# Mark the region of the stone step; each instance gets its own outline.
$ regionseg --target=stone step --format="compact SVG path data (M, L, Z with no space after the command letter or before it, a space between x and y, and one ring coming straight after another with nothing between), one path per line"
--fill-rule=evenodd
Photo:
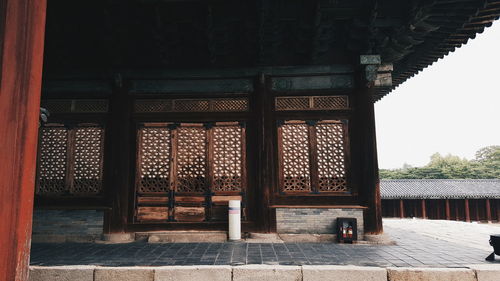
M498 281L500 274L500 264L484 264L482 265L473 265L462 268L392 268L328 265L319 266L309 265L299 266L265 265L223 266L174 266L152 267L110 267L88 266L58 266L54 267L30 266L29 281L161 281L250 281L254 280L263 281L316 281L339 280L364 281L477 281Z
M228 235L226 231L162 231L158 232L135 232L135 241L146 241L150 243L187 243L206 242L217 243L226 242Z

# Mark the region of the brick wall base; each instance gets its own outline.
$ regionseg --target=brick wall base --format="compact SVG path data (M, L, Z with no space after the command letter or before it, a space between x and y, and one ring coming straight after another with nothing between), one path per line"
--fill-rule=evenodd
M351 217L357 219L358 236L358 240L362 240L364 235L363 226L363 210L359 209L347 208L343 209L337 208L277 208L276 212L277 232L281 234L336 234L336 221L338 217Z
M91 242L101 238L103 231L103 211L97 210L53 210L35 209L33 215L33 221L32 242Z

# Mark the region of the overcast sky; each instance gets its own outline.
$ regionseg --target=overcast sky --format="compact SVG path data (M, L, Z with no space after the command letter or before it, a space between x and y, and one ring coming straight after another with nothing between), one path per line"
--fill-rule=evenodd
M379 168L399 168L405 163L415 166L422 166L428 163L431 155L436 152L443 154L451 154L471 159L479 148L490 145L500 145L500 22L497 22L463 46L405 82L375 105Z

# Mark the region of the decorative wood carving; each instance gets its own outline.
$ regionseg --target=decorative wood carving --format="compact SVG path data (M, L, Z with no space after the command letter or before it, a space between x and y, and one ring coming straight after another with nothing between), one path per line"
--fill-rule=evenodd
M48 196L68 194L75 196L97 195L101 193L102 189L102 180L103 156L104 130L101 126L95 125L78 125L74 127L70 127L59 125L49 125L40 129L40 138L39 151L40 155L38 163L38 183L36 191L37 195Z
M170 168L171 146L171 134L170 129L163 127L144 127L139 129L138 136L139 143L138 144L138 166L138 193L147 193L168 192L170 184Z
M285 193L302 192L350 192L347 180L346 157L347 143L345 129L346 124L339 121L321 121L317 122L293 121L287 121L278 127L278 139L280 159L280 167L279 171L280 183L280 191Z
M232 126L218 126L213 128L213 170L212 191L242 191L242 128L238 125L234 125Z
M308 128L307 124L284 124L281 128L280 132L281 142L281 155L282 167L281 171L283 180L282 181L282 191L311 191L310 166L309 158L310 159Z

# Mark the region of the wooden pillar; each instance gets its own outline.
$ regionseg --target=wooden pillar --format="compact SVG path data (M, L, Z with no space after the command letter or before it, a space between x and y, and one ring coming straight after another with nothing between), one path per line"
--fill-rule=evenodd
M497 218L497 222L500 222L500 200L498 199L495 200L496 204Z
M131 145L131 138L134 134L131 127L132 122L131 118L132 104L127 92L127 87L122 80L120 75L116 73L113 93L110 102L110 118L106 133L106 151L107 157L105 162L108 173L106 180L107 194L108 204L111 208L105 212L104 221L104 234L115 234L127 232L126 227L128 222L129 204L129 193L133 187L130 180L131 162Z
M257 145L257 161L256 166L258 187L255 191L256 199L257 226L259 230L266 232L272 232L276 231L276 226L274 214L275 210L270 210L271 192L276 185L275 179L274 158L274 140L276 139L275 130L276 123L273 113L273 107L274 101L272 96L269 92L271 85L271 79L262 74L255 80L256 98L256 111L258 112L257 129L258 134Z
M478 222L480 221L479 208L479 201L480 203L479 199L477 199L472 202L474 202L475 212L476 221Z
M413 203L414 217L418 217L418 206L417 199L415 199L414 201L413 199L412 205Z
M446 220L450 220L450 204L449 199L446 199L445 202L445 212Z
M424 219L428 218L427 217L426 210L426 203L425 199L422 199L421 201L422 217Z
M35 178L38 123L39 117L45 24L46 0L1 0L0 5L0 118L0 134L1 138L0 153L0 215L2 219L0 226L0 280L13 281L27 280L30 248Z
M442 201L440 200L442 199L439 199L435 200L436 207L435 205L436 211L436 215L435 219L442 219L441 214L441 205L440 205Z
M403 199L400 199L399 202L399 214L400 218L404 218L404 204Z
M490 199L485 199L486 203L485 201L486 207L486 213L487 221L490 222L492 221L491 210L491 208Z
M460 220L459 205L458 203L460 202L457 200L455 200L455 209L456 221L459 221Z
M470 222L470 217L469 200L467 199L465 199L464 207L465 215L465 220L466 222Z
M361 204L367 207L364 213L364 229L366 234L378 234L383 232L381 207L380 186L378 167L375 124L374 101L373 103L375 89L373 81L367 81L365 69L366 65L361 65L356 76L356 91L352 94L353 106L353 115L351 121L351 147L352 179L356 178L356 183L360 198Z

